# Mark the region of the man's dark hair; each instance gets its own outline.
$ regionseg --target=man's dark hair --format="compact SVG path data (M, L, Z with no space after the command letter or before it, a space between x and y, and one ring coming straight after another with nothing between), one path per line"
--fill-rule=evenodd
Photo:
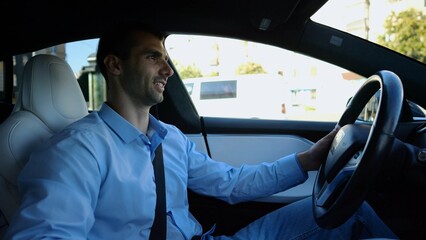
M106 56L111 54L116 56L122 59L128 59L129 57L131 48L135 45L133 33L138 32L147 32L152 34L162 40L165 38L165 34L151 26L140 22L123 22L116 25L111 29L103 34L100 39L98 45L97 54L96 58L97 66L104 77L108 87L108 79L106 67L104 64L104 60Z

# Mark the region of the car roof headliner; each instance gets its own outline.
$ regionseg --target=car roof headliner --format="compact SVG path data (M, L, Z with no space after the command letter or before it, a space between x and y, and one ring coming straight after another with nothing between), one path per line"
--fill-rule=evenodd
M286 37L280 37L280 44L285 44L290 47L296 43L300 37L305 21L326 1L304 0L278 1L274 0L229 0L207 1L186 0L164 1L139 1L125 0L115 1L97 0L87 1L77 0L71 1L21 0L19 1L4 1L0 4L1 8L9 14L0 16L3 23L7 23L8 27L2 28L2 41L0 53L4 55L18 54L43 48L65 42L99 37L102 32L116 22L126 20L137 20L149 23L168 33L194 33L203 34L214 33L218 35L242 37L252 40L262 41L262 35L275 34ZM268 18L272 20L269 29L265 31L259 30L260 18Z

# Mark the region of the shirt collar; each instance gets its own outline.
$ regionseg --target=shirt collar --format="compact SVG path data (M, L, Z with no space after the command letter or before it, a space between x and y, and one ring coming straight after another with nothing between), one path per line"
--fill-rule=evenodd
M105 103L103 103L98 113L99 115L104 121L124 142L128 143L145 134L142 132L120 115L109 106ZM151 140L154 136L158 134L161 139L164 139L167 133L166 129L161 122L151 115L149 117L148 136Z

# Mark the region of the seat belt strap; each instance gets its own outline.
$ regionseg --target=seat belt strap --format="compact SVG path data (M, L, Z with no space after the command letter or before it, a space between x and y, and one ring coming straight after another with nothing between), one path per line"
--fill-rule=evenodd
M157 196L156 203L155 216L152 228L150 234L150 240L165 240L166 238L167 225L166 212L166 205L165 182L164 167L162 149L162 144L160 143L155 152L155 157L153 161L154 172L156 185L156 192Z

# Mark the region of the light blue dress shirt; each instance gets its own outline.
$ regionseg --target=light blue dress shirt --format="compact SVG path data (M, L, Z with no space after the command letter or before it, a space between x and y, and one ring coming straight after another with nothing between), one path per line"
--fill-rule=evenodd
M156 148L162 141L165 171L168 224L168 239L189 239L193 236L203 234L203 228L189 211L187 192L187 188L204 195L213 196L230 203L236 203L267 196L287 189L303 182L307 179L306 173L302 171L294 154L281 158L274 162L257 165L248 165L236 168L222 162L213 160L207 155L195 150L195 145L179 130L175 127L157 120L151 116L147 136L114 111L106 103L101 109L72 124L49 140L32 155L19 177L19 186L23 196L20 210L9 227L7 239L37 239L43 237L77 239L148 239L155 213L156 193L152 162Z

